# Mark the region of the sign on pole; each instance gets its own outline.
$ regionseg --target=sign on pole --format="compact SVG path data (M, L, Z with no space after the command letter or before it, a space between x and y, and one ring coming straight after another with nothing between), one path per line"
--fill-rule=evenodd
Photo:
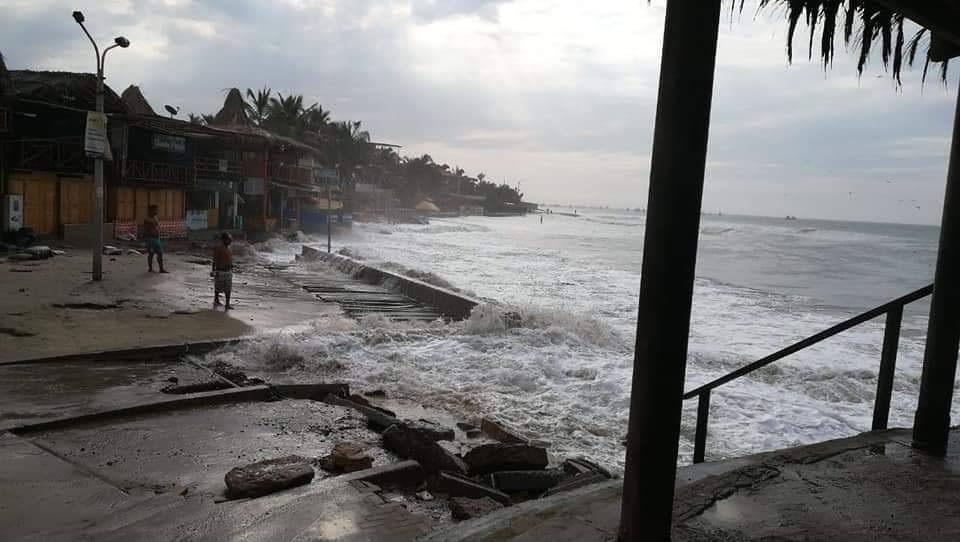
M103 158L109 153L107 134L107 118L106 114L92 111L87 113L85 136L85 152L88 157L99 158Z

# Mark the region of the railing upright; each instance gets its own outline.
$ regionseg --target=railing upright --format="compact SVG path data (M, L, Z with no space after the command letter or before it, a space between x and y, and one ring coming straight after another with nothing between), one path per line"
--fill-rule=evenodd
M886 317L883 344L881 354L881 361L878 378L873 417L872 430L883 430L887 428L899 340L904 305L900 305L890 309Z
M708 388L700 392L698 399L695 440L693 463L700 463L704 461L706 440L709 414L711 389Z

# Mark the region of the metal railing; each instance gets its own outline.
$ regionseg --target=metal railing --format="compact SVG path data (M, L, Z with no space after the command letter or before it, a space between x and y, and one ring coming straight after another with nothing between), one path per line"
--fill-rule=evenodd
M860 314L800 341L683 394L683 401L698 397L693 463L699 463L704 461L711 392L716 388L771 364L787 356L802 350L849 329L885 314L886 318L877 389L874 407L872 430L881 430L887 428L900 331L904 306L930 295L934 289L932 284Z

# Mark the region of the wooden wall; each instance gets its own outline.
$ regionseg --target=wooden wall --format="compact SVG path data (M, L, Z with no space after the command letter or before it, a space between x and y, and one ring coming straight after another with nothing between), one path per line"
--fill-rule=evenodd
M140 222L146 217L149 205L157 204L159 213L158 217L162 220L181 220L185 218L184 195L183 190L161 190L127 187L118 187L110 190L110 214L117 222Z
M33 229L35 233L42 235L56 235L60 233L60 226L64 224L90 224L93 214L93 183L89 176L83 177L60 177L56 173L44 172L14 173L8 179L10 193L23 195L24 203L24 225Z

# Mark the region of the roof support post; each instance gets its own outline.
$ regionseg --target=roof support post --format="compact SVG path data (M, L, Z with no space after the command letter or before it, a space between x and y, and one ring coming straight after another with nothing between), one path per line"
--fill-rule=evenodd
M960 338L960 89L958 89L958 100L955 116L941 224L939 244L919 397L913 432L913 447L939 455L945 454L949 435L950 415Z
M711 106L721 0L667 0L657 111L653 145L643 258L620 530L620 541L665 540L670 537L682 399Z

